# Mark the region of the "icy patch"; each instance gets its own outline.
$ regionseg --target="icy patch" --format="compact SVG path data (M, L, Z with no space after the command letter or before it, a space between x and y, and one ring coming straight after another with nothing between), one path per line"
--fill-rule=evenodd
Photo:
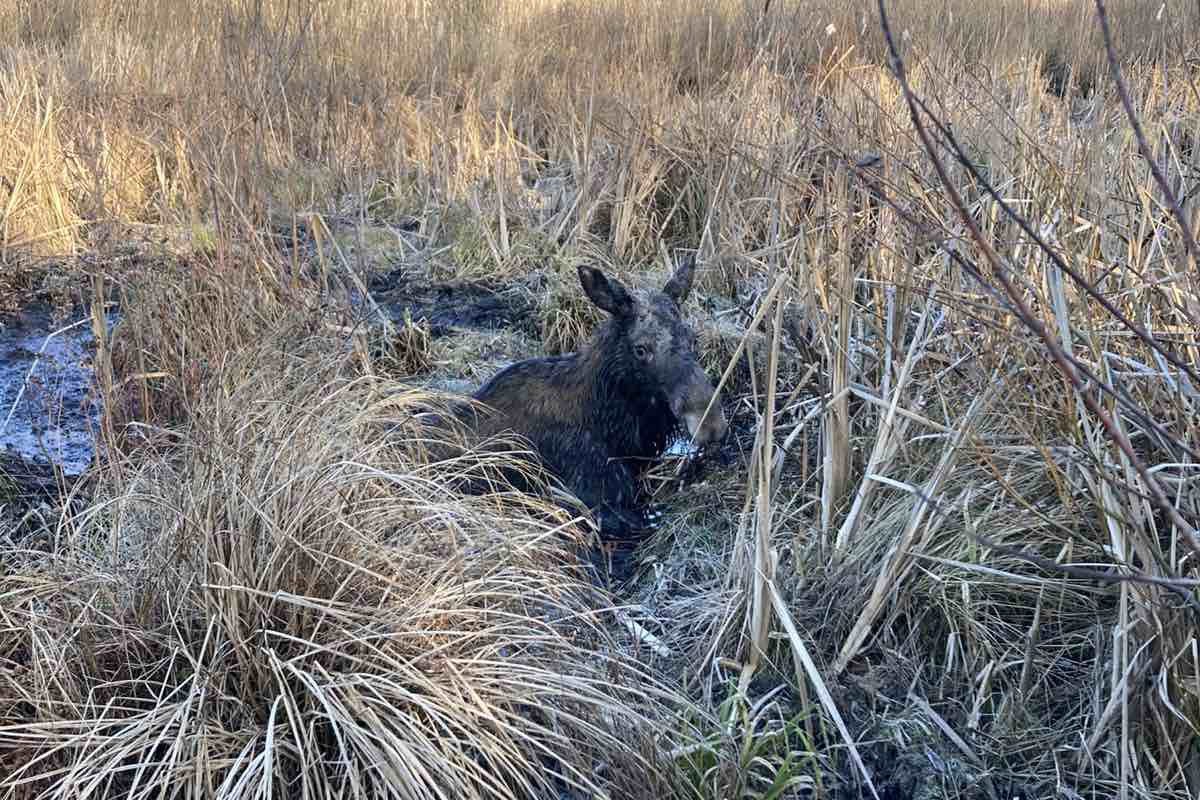
M89 318L67 322L55 322L48 308L33 306L0 322L0 448L34 461L58 465L68 475L80 475L90 464L94 451L93 433L100 411L92 401L93 373L91 361L94 338Z
M690 437L681 436L674 439L670 442L664 452L664 455L676 457L683 457L694 456L700 452L700 448L696 447L691 441Z

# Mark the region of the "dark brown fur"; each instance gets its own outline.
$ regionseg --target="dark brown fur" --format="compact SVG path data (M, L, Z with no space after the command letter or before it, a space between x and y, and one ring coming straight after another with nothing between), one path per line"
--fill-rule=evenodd
M508 366L473 394L488 409L473 426L482 435L516 432L531 442L545 467L597 515L603 535L626 539L646 530L645 517L639 506L637 477L661 454L674 433L684 426L701 447L721 440L727 427L718 402L704 420L700 419L715 393L696 358L693 332L683 321L679 310L691 286L693 265L690 261L680 266L662 291L636 296L598 270L581 266L579 278L588 298L611 315L578 352L563 356L528 359Z

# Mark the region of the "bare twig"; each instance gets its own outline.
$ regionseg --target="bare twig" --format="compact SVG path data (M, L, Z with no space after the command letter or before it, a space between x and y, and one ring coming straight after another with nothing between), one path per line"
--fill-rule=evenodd
M1170 440L1172 446L1196 460L1200 460L1200 454L1186 442L1171 436L1161 425L1142 410L1134 399L1122 388L1113 386L1099 377L1089 366L1063 351L1064 356L1089 384L1094 385L1098 391L1111 397L1124 405L1126 412L1144 428ZM983 291L1002 308L1015 316L1023 319L1021 308L1014 305L1009 296L989 283L978 266L972 262L951 242L941 240L938 245L956 265L974 279ZM895 212L900 219L917 231L934 240L939 238L901 205L878 189L882 201ZM987 185L986 179L978 175L981 183ZM917 104L930 113L917 99ZM1160 354L1166 355L1160 348L1156 348ZM935 118L935 125L939 124ZM996 191L989 187L989 191Z
M1196 383L1200 385L1200 374L1192 366L1168 349L1141 326L1122 312L1089 281L1057 253L1027 219L1016 212L968 156L949 126L940 121L919 97L914 99L925 112L934 126L950 146L957 161L998 205L1008 218L1016 224L1060 270L1069 276L1076 286L1099 303L1101 307L1137 336L1142 341L1165 358L1172 365L1183 372Z
M1179 227L1186 253L1193 269L1200 267L1200 250L1188 219L1160 167L1156 162L1132 103L1127 85L1121 71L1113 42L1104 0L1094 0L1098 19L1104 41L1108 65L1113 76L1122 105L1133 129L1141 154L1146 161L1156 182L1166 198L1167 204Z
M1165 513L1193 551L1200 556L1200 537L1193 526L1185 520L1163 491L1155 477L1136 454L1130 441L1101 406L1058 341L1034 315L1009 278L999 256L984 236L949 177L937 153L936 147L921 117L918 105L907 77L904 62L898 51L888 19L884 0L877 0L882 29L888 49L890 62L909 109L910 117L942 185L971 237L979 247L994 270L1017 316L1046 346L1054 363L1090 411L1103 425L1109 436L1130 462L1146 485L1156 506Z

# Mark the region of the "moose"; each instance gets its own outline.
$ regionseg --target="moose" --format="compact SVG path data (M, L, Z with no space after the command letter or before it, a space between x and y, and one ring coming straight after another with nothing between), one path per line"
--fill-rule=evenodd
M728 426L713 386L697 359L695 335L680 313L694 281L694 257L681 262L660 291L632 291L594 266L578 266L578 279L588 299L609 315L577 352L558 356L532 358L509 365L481 386L471 397L483 409L473 426L479 434L518 434L532 445L543 466L591 510L599 526L602 540L630 543L654 528L653 514L639 502L639 477L664 451L673 436L684 428L698 447L708 449L722 441Z

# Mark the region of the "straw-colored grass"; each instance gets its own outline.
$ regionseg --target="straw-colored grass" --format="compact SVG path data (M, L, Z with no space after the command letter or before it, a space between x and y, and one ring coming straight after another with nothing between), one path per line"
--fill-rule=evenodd
M615 797L849 797L1195 797L1200 790L1200 642L1197 638L1197 382L1200 272L1188 257L1181 217L1197 226L1200 125L1194 2L1105 2L1145 154L1121 105L1092 2L903 0L885 3L910 88L949 129L963 153L930 120L934 153L923 144L889 60L876 3L811 0L374 2L17 0L0 3L0 286L7 303L39 279L116 299L123 318L97 359L107 407L101 438L109 450L71 512L47 515L46 550L0 555L0 785L11 797L184 796L554 796L553 769ZM732 463L711 462L698 483L673 459L652 475L666 522L639 554L644 570L619 600L640 606L612 615L572 568L583 527L540 497L458 494L462 475L509 463L497 454L430 463L411 410L437 400L416 385L482 380L505 361L575 348L599 318L574 285L574 264L596 263L634 283L659 283L677 249L698 250L697 288L686 309L733 424ZM363 290L388 273L418 281L483 280L532 298L536 309L518 330L430 338L420 324L385 325ZM1055 360L1060 351L1096 377L1074 382Z
M249 797L271 792L312 796L469 797L539 797L569 786L627 797L659 797L670 783L662 731L671 731L671 694L617 648L599 624L598 605L572 563L578 530L565 515L518 496L461 497L447 487L472 466L470 457L431 467L412 410L437 401L420 392L348 373L325 344L307 342L290 330L286 347L252 347L231 359L198 398L180 446L140 454L84 514L65 520L53 552L11 552L3 583L3 791L21 796L120 796ZM402 429L379 434L397 418Z

